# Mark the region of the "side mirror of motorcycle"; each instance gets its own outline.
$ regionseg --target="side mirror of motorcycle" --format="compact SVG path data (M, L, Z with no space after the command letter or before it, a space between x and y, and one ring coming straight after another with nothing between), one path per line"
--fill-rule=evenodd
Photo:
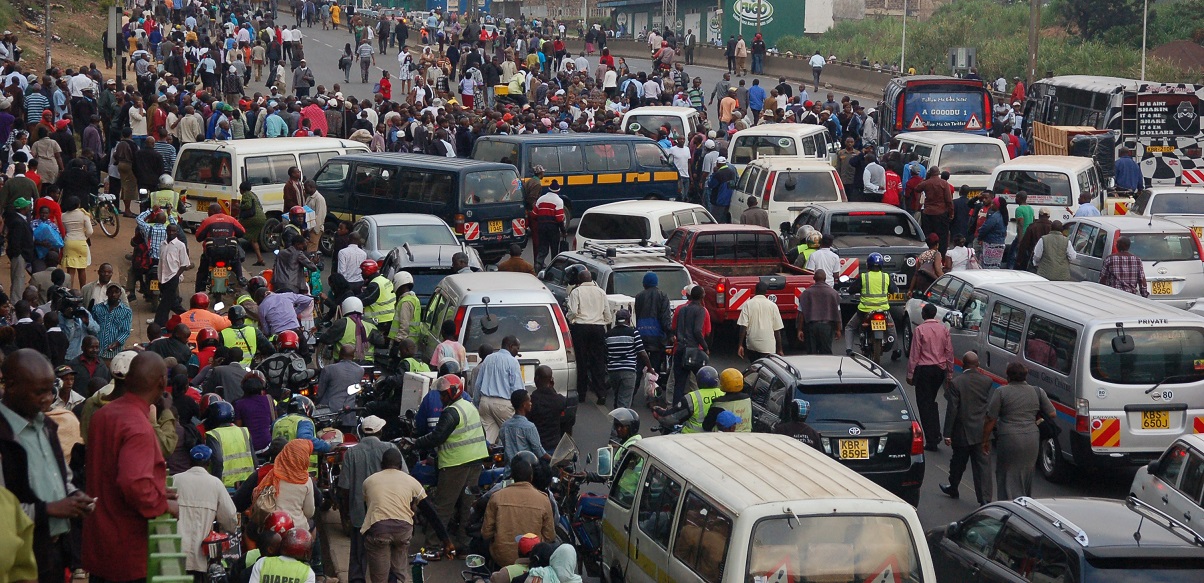
M484 567L485 563L485 559L482 555L471 554L466 557L465 562L466 567L470 569L478 569Z
M216 312L220 312L221 311L225 308L225 304L222 302L218 302L213 306L213 310Z
M363 390L360 384L350 384L346 390L348 395L351 396L357 395L359 393Z
M613 454L610 447L602 447L597 450L597 474L601 477L607 478L611 476L613 471Z

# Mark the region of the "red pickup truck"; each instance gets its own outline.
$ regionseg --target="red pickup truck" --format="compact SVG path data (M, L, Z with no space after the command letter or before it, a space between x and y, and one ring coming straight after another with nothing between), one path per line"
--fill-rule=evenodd
M705 303L713 323L737 322L743 303L753 296L756 285L763 281L769 285L768 297L778 305L783 320L795 320L800 292L814 283L812 273L793 265L786 259L777 233L767 228L749 225L723 224L703 224L678 227L666 240L667 256L685 265L693 281L705 289Z

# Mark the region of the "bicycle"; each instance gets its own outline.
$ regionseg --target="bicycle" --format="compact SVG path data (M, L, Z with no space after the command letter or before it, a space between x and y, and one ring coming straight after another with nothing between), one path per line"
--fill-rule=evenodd
M94 226L99 226L106 236L114 239L120 231L119 213L116 203L117 195L110 193L99 193L92 196L90 206L86 209L90 214Z

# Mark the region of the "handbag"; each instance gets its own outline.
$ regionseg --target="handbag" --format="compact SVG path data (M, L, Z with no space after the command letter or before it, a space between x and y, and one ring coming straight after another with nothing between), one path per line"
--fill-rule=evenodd
M967 270L976 270L981 269L981 266L977 259L976 254L972 248L968 248Z
M263 524L266 519L277 509L276 491L275 486L267 485L255 499L252 505L251 520L253 524Z
M1035 421L1039 430L1040 438L1042 442L1052 439L1056 439L1062 430L1056 423L1056 416L1049 415L1040 409L1040 398L1042 391L1039 387L1033 386L1038 399L1038 412Z

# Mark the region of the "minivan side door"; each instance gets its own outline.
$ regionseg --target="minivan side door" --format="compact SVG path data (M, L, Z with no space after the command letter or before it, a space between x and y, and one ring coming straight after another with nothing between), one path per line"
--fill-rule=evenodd
M630 547L631 559L637 566L628 574L627 581L642 581L647 576L649 581L663 581L667 575L670 540L684 482L653 461L645 473L639 496L636 517L633 527Z
M986 343L980 356L985 356L985 360L980 361L981 365L997 377L1006 378L1006 366L1018 353L1024 338L1025 310L1004 300L995 299L983 323L987 328Z
M642 481L646 458L640 451L628 449L622 460L618 460L618 469L613 478L603 517L603 529L602 546L603 564L607 569L616 565L621 572L611 577L612 581L616 579L637 582L657 582L655 567L652 574L643 572L637 561L633 561L629 551L632 547L633 520L638 490Z
M1089 223L1080 222L1075 224L1076 228L1071 234L1070 242L1077 255L1070 263L1071 280L1076 281L1098 282L1102 272L1102 267L1104 256L1105 242L1108 237L1107 231Z

